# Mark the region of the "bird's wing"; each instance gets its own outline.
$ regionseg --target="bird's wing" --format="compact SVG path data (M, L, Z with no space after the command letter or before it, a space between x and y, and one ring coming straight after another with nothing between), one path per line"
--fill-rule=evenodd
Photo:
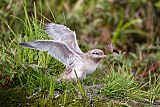
M54 40L36 40L38 41L28 42L24 42L20 43L20 45L26 47L38 50L44 51L48 51L49 54L57 59L67 66L71 64L75 59L80 58L78 54L75 53L66 46L65 44L53 41Z
M63 25L51 23L48 23L45 28L45 31L48 35L54 39L54 41L60 42L65 44L72 50L76 53L78 54L83 53L80 49L78 45L75 32L72 31L67 27Z

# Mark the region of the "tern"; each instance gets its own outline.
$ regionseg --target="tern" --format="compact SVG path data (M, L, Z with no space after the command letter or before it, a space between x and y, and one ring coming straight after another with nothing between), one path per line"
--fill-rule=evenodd
M87 53L82 52L79 46L78 45L76 37L76 33L65 26L60 24L51 23L47 23L45 27L45 32L52 38L54 39L50 40L37 40L30 42L24 42L20 43L20 45L25 47L33 49L42 51L46 51L53 57L54 57L61 62L66 66L64 73L63 72L57 80L57 81L61 81L62 79L67 80L73 80L77 79L77 76L79 79L83 79L85 78L87 74L91 74L94 70L95 71L98 66L103 58L107 57L106 56L102 50L98 49L89 50Z

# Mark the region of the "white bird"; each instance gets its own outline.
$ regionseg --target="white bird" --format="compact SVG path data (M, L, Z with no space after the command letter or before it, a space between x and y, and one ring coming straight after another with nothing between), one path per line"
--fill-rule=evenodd
M75 32L71 31L70 29L63 25L51 23L48 23L45 28L45 32L54 40L38 40L30 42L24 42L20 43L20 45L26 47L42 51L47 51L50 55L63 63L66 67L65 71L60 76L58 79L58 81L63 80L61 79L68 80L74 80L78 77L79 79L83 79L87 76L86 75L91 73L96 70L97 67L102 59L106 56L102 50L96 49L91 50L86 53L83 53L80 49L77 42Z

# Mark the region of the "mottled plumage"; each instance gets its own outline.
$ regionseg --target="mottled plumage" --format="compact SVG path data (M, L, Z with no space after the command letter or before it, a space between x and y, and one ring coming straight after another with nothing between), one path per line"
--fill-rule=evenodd
M45 32L54 40L38 40L30 42L23 42L19 44L22 46L42 51L47 51L50 55L63 63L66 67L66 69L63 74L62 73L58 80L59 81L62 79L69 80L76 79L75 71L78 77L78 78L82 79L86 77L86 75L91 73L96 69L100 62L105 56L102 50L96 49L91 50L86 53L83 53L80 49L77 42L75 32L71 31L70 29L63 25L51 23L50 23L46 25L45 30Z

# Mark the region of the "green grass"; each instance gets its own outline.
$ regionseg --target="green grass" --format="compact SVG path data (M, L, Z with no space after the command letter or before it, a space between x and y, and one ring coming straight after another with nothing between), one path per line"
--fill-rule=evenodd
M51 21L44 14L48 14L43 11L46 7L46 1L43 5L39 0L37 3L33 3L32 13L30 15L28 11L29 11L31 4L26 2L20 6L23 8L23 12L24 17L14 17L12 21L10 22L5 18L6 14L1 17L2 24L1 25L2 33L0 51L0 59L1 57L0 66L0 105L5 106L68 106L72 107L79 106L107 106L151 106L159 104L160 94L160 77L157 72L155 73L150 73L144 78L140 77L144 70L146 72L153 62L157 63L160 59L160 39L155 39L155 41L144 44L134 44L134 49L128 53L122 51L118 54L114 53L112 54L108 54L107 58L103 60L103 64L92 74L88 75L86 79L82 80L77 80L77 82L70 82L62 81L60 84L55 81L65 68L63 64L53 58L45 52L38 51L20 47L18 43L40 39L50 39L44 31L44 24ZM123 19L120 12L114 17L105 11L114 7L110 6L107 7L103 1L98 0L97 2L93 1L87 2L87 5L82 4L83 6L76 9L74 8L70 13L54 16L59 13L62 7L57 8L57 13L52 11L49 6L48 6L53 22L63 22L60 24L65 24L74 28L78 34L90 34L97 37L98 33L95 29L99 26L105 24L109 25L116 23L113 18L120 17L119 19ZM123 34L127 35L132 33L145 36L145 37L149 38L145 31L143 29L137 30L134 26L140 20L131 19L123 25L122 20L117 21L117 26L113 33L111 41L115 42L124 39L122 36ZM87 22L87 18L83 16L83 11L88 8L88 4L92 4L90 8L91 12L97 11L94 5L99 5L102 10L95 15L93 15L94 21ZM86 50L92 48L81 43L82 50ZM58 4L62 5L66 2L63 1ZM18 22L16 28L13 22ZM108 18L100 19L103 16ZM155 70L160 71L160 67ZM79 19L74 21L72 18ZM21 8L18 6L17 11ZM78 22L78 29L76 26ZM38 10L40 7L40 13Z

